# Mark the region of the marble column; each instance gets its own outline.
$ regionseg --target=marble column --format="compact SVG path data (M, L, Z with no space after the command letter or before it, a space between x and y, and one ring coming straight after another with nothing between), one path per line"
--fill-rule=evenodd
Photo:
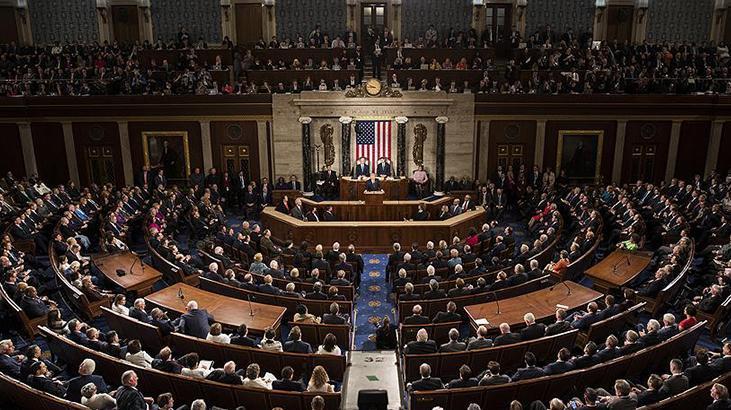
M339 118L339 122L341 123L341 176L349 175L351 171L351 124L353 120L352 117L344 116Z
M271 182L272 177L269 173L269 168L270 154L268 151L268 132L267 121L259 120L257 123L258 147L259 153L259 161L260 165L259 170L260 178L267 177Z
M409 118L402 116L400 116L395 118L397 125L397 177L406 176L407 172L406 126Z
M201 141L203 161L203 174L206 174L209 169L213 167L212 149L211 136L211 132L210 121L204 120L199 121L201 132Z
M80 178L73 134L73 127L71 122L62 122L62 127L64 139L64 144L66 155L70 179L75 182L78 187L80 184Z
M674 120L672 123L671 134L669 146L667 162L666 166L665 179L666 183L670 182L674 175L676 166L678 150L679 146L682 121L680 120Z
M543 159L545 146L546 136L546 120L538 120L536 123L535 150L534 153L534 165L537 165L541 170L543 167Z
M132 159L128 125L128 121L117 121L119 131L122 163L123 167L124 179L126 185L134 185L134 177L132 163Z
M443 187L445 176L445 144L446 124L448 121L448 117L442 116L436 118L437 126L436 153L435 190L435 194L443 194Z
M704 177L708 177L717 166L722 137L723 131L724 121L718 120L712 123L712 127L710 139L707 152L704 173Z
M312 153L311 140L310 125L312 121L312 117L301 117L297 120L302 124L302 157L303 175L302 188L306 195L312 195L313 190L312 185Z
M623 156L626 136L626 132L627 120L617 120L617 130L614 154L614 158L612 174L612 182L616 183L620 183L623 163Z
M37 165L34 148L34 144L32 136L32 132L30 123L25 122L23 123L18 123L22 153L23 154L26 176L37 175Z

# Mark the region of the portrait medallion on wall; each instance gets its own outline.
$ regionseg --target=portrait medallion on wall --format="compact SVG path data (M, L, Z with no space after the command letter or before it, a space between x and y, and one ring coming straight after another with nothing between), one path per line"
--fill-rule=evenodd
M562 170L568 179L575 182L594 182L599 180L600 173L604 131L600 130L559 130L557 153L557 168L556 172L559 176Z
M181 179L187 179L190 175L190 167L189 150L188 133L184 131L155 131L151 132L142 132L144 164L154 170L163 169L166 177L170 180Z

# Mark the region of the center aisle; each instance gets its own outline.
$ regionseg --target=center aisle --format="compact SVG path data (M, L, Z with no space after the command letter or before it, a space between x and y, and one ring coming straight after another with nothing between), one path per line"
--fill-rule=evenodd
M355 339L355 350L363 350L370 351L375 350L375 343L369 340L369 336L375 333L375 321L387 315L393 322L393 312L394 306L390 297L390 286L385 279L385 270L388 260L388 254L363 254L364 270L361 278L361 282L355 302L355 307L357 311Z

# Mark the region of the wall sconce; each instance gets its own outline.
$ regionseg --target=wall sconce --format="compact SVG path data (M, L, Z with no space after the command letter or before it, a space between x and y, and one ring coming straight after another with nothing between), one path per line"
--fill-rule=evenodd
M107 10L108 4L107 0L96 0L96 7L98 12L102 18L103 23L107 24Z
M718 25L721 21L723 17L728 6L728 1L726 0L715 0L714 8L715 10L716 22Z
M518 12L518 20L522 19L524 14L527 7L528 0L517 0L516 4Z
M472 0L472 4L474 8L474 17L475 21L479 21L480 19L480 11L484 6L485 8L485 0Z
M641 25L642 24L647 12L649 5L649 0L636 0L635 3L635 8L638 9L638 21Z
M225 21L228 22L230 18L229 12L231 7L231 0L220 0L220 5L223 11Z
M262 0L262 6L267 8L268 12L269 21L272 21L273 17L272 11L275 5L275 0Z
M150 0L138 0L138 7L141 9L146 23L149 23L150 15Z
M28 6L27 4L27 0L16 0L16 5L15 3L16 10L24 25L27 21L27 10Z
M602 18L607 7L607 0L597 0L595 1L595 5L596 9L600 12L597 15L597 23L601 23Z

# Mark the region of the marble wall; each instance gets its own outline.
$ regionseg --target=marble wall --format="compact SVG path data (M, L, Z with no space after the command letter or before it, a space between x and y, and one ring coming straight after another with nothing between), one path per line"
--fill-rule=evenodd
M298 95L273 94L273 152L275 176L295 174L302 178L302 158L301 125L297 119L304 116L312 117L311 132L313 144L322 144L320 137L320 127L327 122L334 127L336 158L333 167L340 175L341 159L341 125L337 120L342 116L351 116L354 120L394 118L398 116L408 116L406 139L407 143L407 176L416 168L412 158L412 151L414 140L414 127L421 123L427 127L427 137L424 148L425 169L433 176L436 164L436 116L446 116L450 119L446 126L446 146L445 175L472 175L474 156L474 96L470 94L459 94L407 92L400 98L346 98L341 92L305 92ZM395 171L397 160L396 142L398 126L394 120L392 131L392 163ZM351 135L351 153L354 153L355 132L352 128ZM319 163L324 163L322 151Z

